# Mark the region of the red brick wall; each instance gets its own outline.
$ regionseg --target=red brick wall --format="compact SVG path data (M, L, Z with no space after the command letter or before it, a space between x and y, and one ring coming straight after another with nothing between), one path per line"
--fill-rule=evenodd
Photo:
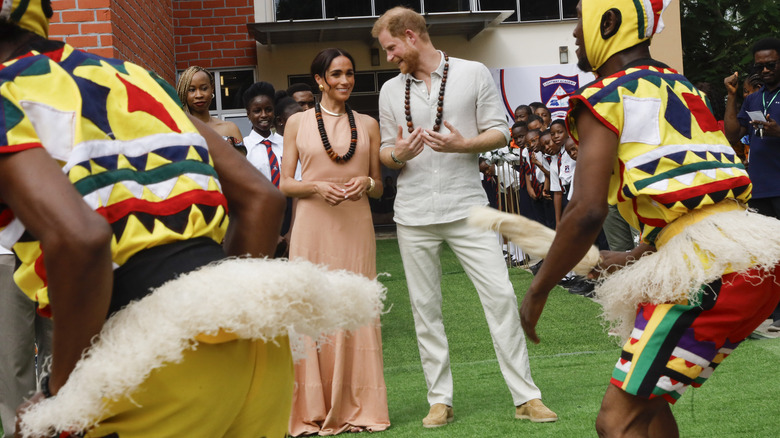
M154 71L170 83L175 84L174 48L172 8L172 0L112 0L111 15L111 22L113 26L113 34L106 37L111 39L118 53L118 58L136 63ZM79 4L88 0L78 0Z
M175 83L175 74L173 32L172 0L52 0L54 12L50 26L50 38L64 41L73 46L101 56L113 57L133 62L156 72L171 84Z
M193 65L198 65L205 68L219 68L252 67L256 66L256 42L248 33L246 24L254 21L254 0L173 0L173 15L176 62L176 69L181 70Z

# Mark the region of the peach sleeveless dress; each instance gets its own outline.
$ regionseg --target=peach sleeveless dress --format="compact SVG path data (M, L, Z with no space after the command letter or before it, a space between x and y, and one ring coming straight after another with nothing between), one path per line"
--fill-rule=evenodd
M342 332L332 336L318 348L310 339L306 339L307 357L295 365L295 386L289 432L293 436L320 434L329 435L358 430L377 431L386 430L390 426L383 368L381 333L378 320L375 326L364 327L353 332ZM361 274L372 279L376 277L376 245L368 197L364 196L358 201L345 201L336 206L330 206L318 195L298 199L291 237L290 259L302 258L335 270L343 269ZM303 113L297 139L303 181L328 181L346 184L352 177L368 175L370 149L368 132L360 117L355 113L358 138L355 154L347 163L339 164L332 161L324 150L313 108ZM324 125L333 150L341 156L348 151L350 142L350 128L347 115L335 117L322 112Z

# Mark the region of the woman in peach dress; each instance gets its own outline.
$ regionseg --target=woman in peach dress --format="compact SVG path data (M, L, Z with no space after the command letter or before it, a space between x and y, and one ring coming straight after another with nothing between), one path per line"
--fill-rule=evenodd
M281 191L287 196L299 198L291 238L290 259L303 258L334 270L346 270L358 273L372 279L376 277L376 245L368 197L380 198L383 192L379 159L380 134L378 124L372 117L352 112L346 103L354 86L354 61L348 53L339 49L329 48L319 53L312 62L311 72L322 93L321 102L314 108L291 116L287 123L284 138L284 161L282 165ZM290 435L333 435L344 432L381 431L390 426L384 377L380 326L378 320L375 325L331 336L317 347L311 339L306 339L307 357L295 364L296 383L290 425ZM298 159L301 163L301 182L293 178Z

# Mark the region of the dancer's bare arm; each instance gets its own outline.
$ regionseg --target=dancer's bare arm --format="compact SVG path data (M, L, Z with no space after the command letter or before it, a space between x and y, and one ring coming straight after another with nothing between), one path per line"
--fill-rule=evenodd
M607 196L610 177L617 150L618 141L617 136L600 122L587 110L581 109L576 113L577 127L581 136L577 164L574 193L562 216L554 241L544 263L531 284L522 302L520 313L523 329L531 341L538 343L539 339L535 330L550 291L582 258L596 239L607 213Z
M14 153L0 155L0 199L10 207L15 215L25 226L26 230L40 242L43 251L48 292L53 319L53 356L49 387L54 395L66 381L70 373L93 337L99 333L107 316L111 296L113 276L110 247L112 233L108 222L87 205L60 168L42 147Z

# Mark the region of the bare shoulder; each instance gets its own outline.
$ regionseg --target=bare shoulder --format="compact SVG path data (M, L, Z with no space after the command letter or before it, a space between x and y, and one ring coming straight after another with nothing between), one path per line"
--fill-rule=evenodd
M233 137L239 140L243 140L243 136L238 127L235 123L228 121L222 120L215 117L212 117L208 125L222 136L227 137Z
M358 117L360 118L361 122L365 124L369 129L378 129L379 125L377 120L371 116L370 115L358 113Z

